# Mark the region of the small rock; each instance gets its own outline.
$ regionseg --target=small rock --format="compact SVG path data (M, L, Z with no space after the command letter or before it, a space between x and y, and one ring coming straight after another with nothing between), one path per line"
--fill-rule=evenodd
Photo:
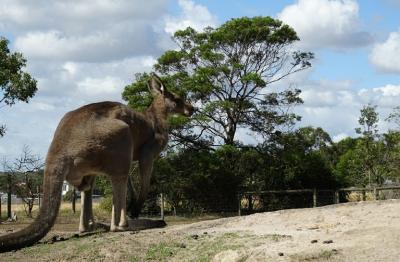
M311 243L317 243L319 241L317 240L311 240Z
M207 232L203 232L204 235L207 235L209 233Z
M278 256L284 256L284 253L280 252L279 251Z
M326 240L322 242L324 243L322 244L330 244L334 242L331 240Z
M64 241L66 239L64 237L60 237L59 241Z
M197 240L199 237L197 234L195 234L191 236L193 239Z
M178 246L181 248L186 248L186 245L183 243L182 243Z
M51 242L56 242L58 237L57 235L54 235L51 240L53 241Z
M75 238L79 238L80 237L79 234L77 234L77 233L72 236Z

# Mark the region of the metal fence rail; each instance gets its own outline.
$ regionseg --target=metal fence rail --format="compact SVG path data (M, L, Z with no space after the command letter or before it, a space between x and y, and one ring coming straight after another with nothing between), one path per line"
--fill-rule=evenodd
M315 207L342 203L346 202L363 201L394 199L400 199L400 186L388 186L386 187L360 188L342 188L334 190L324 189L325 190L317 189L280 190L275 190L252 192L243 192L238 194L238 215L260 212L272 211L276 210L292 208L302 208Z
M173 204L166 194L155 194L147 200L142 211L142 216L148 217L181 216L196 216L206 214L217 214L223 216L245 215L260 212L264 212L296 208L310 208L347 202L380 200L391 199L400 199L400 186L388 186L386 187L359 188L321 189L305 189L283 190L256 191L242 192L236 196L228 196L224 199L220 199L216 198L215 201L208 199L201 200L197 199L189 199L183 198L179 201ZM4 194L0 206L0 218L4 217L7 206L7 199ZM12 205L22 205L22 199L12 198ZM35 198L35 210L37 210L40 204L40 198ZM70 212L64 213L62 215L69 216ZM97 198L93 201L101 201L101 198ZM71 212L73 206L71 202ZM81 201L77 199L78 204Z

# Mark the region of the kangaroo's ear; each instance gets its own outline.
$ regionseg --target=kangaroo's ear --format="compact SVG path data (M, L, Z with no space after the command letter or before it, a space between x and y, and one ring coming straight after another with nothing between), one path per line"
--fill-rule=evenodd
M162 94L164 94L165 90L165 88L160 78L154 74L153 74L151 78L149 79L148 83L148 87L150 91L153 95Z

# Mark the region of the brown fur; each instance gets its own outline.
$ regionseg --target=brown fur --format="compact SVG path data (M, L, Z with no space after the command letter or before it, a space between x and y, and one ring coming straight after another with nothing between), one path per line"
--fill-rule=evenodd
M193 113L193 107L185 102L179 97L165 90L163 85L158 77L153 76L149 82L149 87L154 96L153 102L146 112L142 113L134 111L125 105L115 102L102 102L87 105L70 112L65 115L57 128L46 159L46 163L43 188L44 194L42 205L38 216L30 226L20 231L8 235L0 236L0 253L32 245L46 235L53 225L57 215L61 200L61 187L64 179L82 191L82 206L79 230L82 232L90 230L93 220L91 197L95 175L106 175L110 177L113 190L113 205L110 230L114 231L125 230L127 226L126 213L126 196L128 173L132 160L139 160L139 166L141 190L138 199L139 203L146 198L150 184L150 179L154 160L168 143L168 131L166 120L169 114L183 114L189 116Z

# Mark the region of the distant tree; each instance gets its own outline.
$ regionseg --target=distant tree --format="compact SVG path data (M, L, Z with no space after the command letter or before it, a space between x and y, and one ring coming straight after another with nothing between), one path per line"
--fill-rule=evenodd
M21 155L11 162L7 162L4 164L6 172L14 178L8 180L14 185L9 185L10 191L12 191L11 189L13 186L17 196L21 198L24 204L25 211L28 217L32 217L32 211L34 204L35 199L38 197L39 187L42 185L43 173L42 167L43 169L44 164L42 160L39 156L33 154L28 146L24 146Z
M400 132L398 131L389 131L388 133L384 134L383 142L383 146L385 147L387 153L386 155L387 157L386 166L389 170L388 178L389 178L395 181L400 182Z
M265 182L265 188L282 189L315 188L334 188L338 186L338 182L332 173L331 165L329 156L332 143L330 136L322 128L304 127L290 133L277 135L271 140L265 142L263 148L263 154L267 161L264 167L266 171Z
M400 106L396 106L398 107L393 108L393 110L385 120L389 122L394 123L396 125L396 129L399 130L400 128Z
M26 65L26 60L21 53L15 52L10 52L8 45L9 43L7 39L0 37L0 87L1 91L0 100L0 106L3 104L10 106L14 104L18 101L28 102L30 98L32 98L37 91L36 80L32 78L29 74L23 71L23 69ZM6 130L5 126L1 124L0 129L0 136L3 136Z
M367 177L368 179L368 186L371 186L374 179L377 184L383 184L383 179L380 173L378 167L377 163L380 156L380 148L376 142L379 137L378 128L379 115L376 111L377 107L369 104L360 109L360 117L358 121L360 126L355 129L356 133L362 135L362 140L358 143L357 147L357 151L362 162L362 169Z
M169 50L160 57L154 67L160 74L164 75L163 80L177 92L185 93L198 108L197 114L190 119L182 118L175 118L171 119L172 124L180 127L172 131L176 142L187 143L198 146L213 145L234 145L237 131L241 127L250 129L255 132L266 136L273 132L280 126L292 123L300 118L288 110L291 106L303 103L299 96L301 90L289 88L276 92L266 89L271 84L279 81L291 74L310 67L313 54L299 51L291 51L292 44L299 39L294 30L281 22L269 17L258 17L250 18L244 17L230 20L217 28L208 27L202 32L198 32L191 27L176 32L173 38L178 46L178 50ZM125 87L123 98L128 101L130 106L139 110L145 108L151 101L151 97L145 85L148 75L145 73L136 75L136 81Z
M390 159L389 163L390 167L390 178L398 181L399 183L400 177L400 106L396 106L393 110L385 120L390 123L395 124L395 128L389 131L388 133L384 134L384 140L390 155Z
M360 127L355 128L356 133L362 135L365 140L371 141L375 139L378 135L378 126L379 116L377 112L376 111L377 106L374 106L369 104L365 106L360 110L361 115L358 121L360 125Z

